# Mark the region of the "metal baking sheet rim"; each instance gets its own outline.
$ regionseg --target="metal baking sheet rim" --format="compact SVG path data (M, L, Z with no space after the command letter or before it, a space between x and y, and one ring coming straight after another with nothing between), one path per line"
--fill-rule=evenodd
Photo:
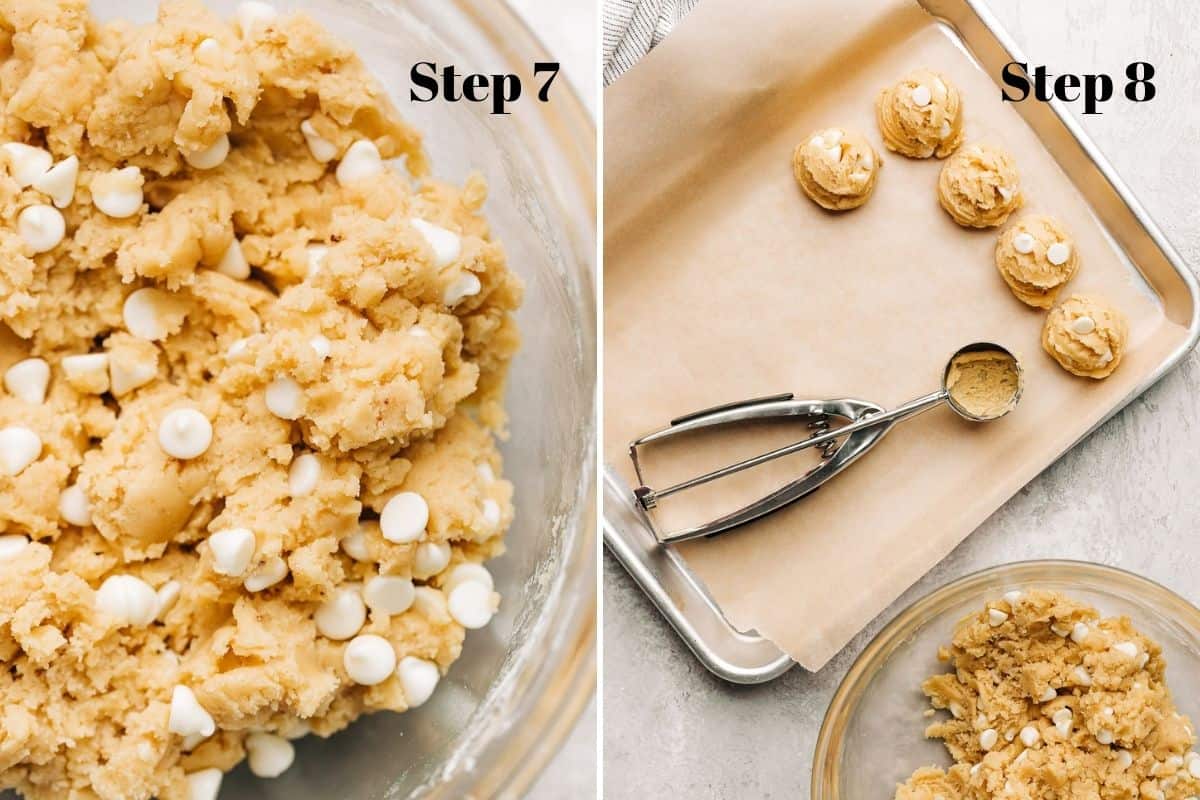
M607 466L602 480L603 534L606 546L701 662L712 674L735 684L758 684L775 679L796 664L766 637L736 630L673 548L659 544L633 502L630 488ZM1192 306L1187 338L1161 365L1096 423L1056 456L1055 461L1180 364L1200 339L1200 284L1127 186L1074 119L1057 100L1047 105L1085 156L1092 163L1186 287ZM978 0L917 0L941 24L951 29L974 59L978 48L968 45L962 26L953 20L974 17L1011 60L1029 63L986 6ZM1157 285L1133 262L1150 286Z

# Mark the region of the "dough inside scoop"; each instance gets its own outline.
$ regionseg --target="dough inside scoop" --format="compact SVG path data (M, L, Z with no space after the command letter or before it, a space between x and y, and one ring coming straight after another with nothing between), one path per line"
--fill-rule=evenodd
M973 418L987 420L998 418L1013 409L1019 400L1021 388L1021 376L1020 367L1015 357L1001 350L983 350L957 354L952 360L947 372L945 384L952 404L960 411Z

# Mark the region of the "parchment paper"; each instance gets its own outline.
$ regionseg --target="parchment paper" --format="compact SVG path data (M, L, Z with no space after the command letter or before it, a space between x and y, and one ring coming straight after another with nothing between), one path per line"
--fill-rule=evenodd
M908 0L705 0L664 43L606 92L605 459L633 484L626 444L680 414L733 400L791 391L804 398L858 397L890 407L936 388L947 356L959 346L978 339L1000 342L1022 357L1026 381L1024 400L1012 416L974 427L941 408L896 427L872 452L818 492L777 514L728 534L683 545L680 551L736 628L762 632L809 670L819 669L856 633L1057 455L1106 414L1185 337L1184 325L1166 318L1161 303L1105 236L1076 190L992 82L921 9ZM1126 360L1112 377L1099 383L1065 374L1039 347L1044 314L1013 299L992 263L997 230L969 231L956 226L937 204L935 187L941 160L911 161L885 151L874 118L874 98L881 88L922 65L946 73L964 92L967 141L991 141L1011 150L1020 168L1027 212L1052 212L1074 233L1083 265L1067 291L1100 291L1129 315L1132 336ZM791 174L793 145L815 129L831 125L858 128L885 157L875 194L863 208L840 215L826 214L802 195ZM700 520L729 505L731 488L720 483L680 496L680 513ZM796 463L763 467L759 478L778 484L796 476ZM695 452L697 461L722 452L707 442Z

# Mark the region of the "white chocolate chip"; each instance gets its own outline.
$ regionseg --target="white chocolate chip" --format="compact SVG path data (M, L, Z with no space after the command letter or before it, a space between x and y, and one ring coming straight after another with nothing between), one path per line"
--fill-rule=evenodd
M116 618L123 624L148 626L155 618L158 604L155 590L147 583L138 577L130 575L111 575L102 583L95 596L96 608Z
M336 588L331 597L321 604L314 613L314 622L319 633L329 639L339 641L348 639L356 635L366 620L366 608L358 586L354 584L346 584Z
M414 708L423 705L432 695L440 680L440 673L436 664L427 660L412 656L408 656L400 660L396 671L409 708Z
M1079 645L1085 642L1090 634L1090 630L1088 626L1081 622L1076 622L1073 626L1070 636L1071 640Z
M235 237L225 251L216 267L217 271L234 279L243 280L249 277L251 273L250 266L245 257L239 240Z
M465 298L479 294L482 288L481 280L473 272L464 272L446 287L443 294L443 303L448 307L453 307L460 303Z
M182 586L180 582L175 580L171 580L162 585L156 592L156 605L155 618L161 619L167 614L178 600L181 594Z
M1110 745L1115 741L1115 737L1112 731L1106 729L1102 729L1096 734L1096 738L1099 743L1105 745Z
M1022 591L1013 590L1004 594L1003 597L1005 601L1009 603L1010 607L1014 607L1018 603L1022 596Z
M1086 335L1094 331L1096 327L1095 322L1090 316L1079 316L1072 322L1071 327L1074 332L1081 335Z
M62 209L70 205L74 197L79 168L78 156L72 155L56 164L36 179L32 184L35 189L49 195L55 207Z
M270 412L281 419L290 420L298 419L303 414L303 391L297 382L289 376L282 375L275 378L268 386L265 393L266 406Z
M220 63L221 49L220 43L215 39L211 37L206 37L199 43L195 49L195 58L198 63L208 66L215 66Z
M23 552L30 543L29 537L19 534L4 534L0 536L0 562L11 560Z
M1076 667L1073 673L1076 682L1083 686L1087 687L1092 685L1092 679L1089 673L1085 667L1081 665Z
M151 287L145 287L134 291L125 299L122 309L123 322L129 333L138 338L154 341L166 338L174 325L179 323L173 318L179 313L177 300L169 293L163 290Z
M1036 243L1035 238L1030 234L1026 232L1019 232L1012 238L1012 244L1015 251L1021 254L1028 254L1032 252Z
M421 579L431 577L440 573L448 566L451 556L451 548L448 543L438 542L422 542L417 548L414 555L412 568L414 577Z
M1050 626L1051 631L1056 635L1062 638L1069 636L1071 629L1070 625L1063 623L1052 623Z
M69 524L80 527L86 527L91 525L91 509L89 499L79 484L74 484L64 489L60 494L58 507L60 516Z
M493 483L496 479L495 473L491 465L486 462L480 462L476 467L476 473L485 485Z
M249 733L245 740L245 747L248 753L248 766L254 775L264 778L275 778L288 769L295 760L295 748L287 739L274 734L263 732Z
M1013 195L1013 191L1007 187L1000 186L996 188L1004 202L1011 202Z
M115 218L128 218L140 210L144 200L143 188L144 180L139 167L130 166L97 175L92 180L91 189L93 204L107 216Z
M396 668L396 656L392 645L384 638L371 634L358 635L348 643L344 651L343 664L349 678L360 685L373 686L389 678Z
M1139 648L1135 643L1126 641L1113 645L1112 649L1123 654L1129 658L1136 658L1139 653Z
M306 247L307 269L306 277L311 277L318 273L329 251L329 247L324 245L310 245Z
M926 106L932 101L932 93L930 89L923 84L919 84L911 91L911 96L913 101L917 106L922 107Z
M820 134L812 137L809 141L810 146L823 149L827 146L824 138Z
M246 590L252 593L262 591L284 580L289 571L286 561L277 555L268 559L243 580L243 585Z
M119 397L152 381L157 375L157 359L144 361L131 360L114 353L109 355L109 368L110 388L113 395Z
M17 220L17 230L20 237L34 254L48 252L58 246L64 240L66 225L61 212L53 206L45 204L35 204L24 208L19 214Z
M1068 707L1063 707L1056 711L1051 718L1055 726L1058 733L1065 738L1069 736L1072 728L1073 720L1073 711Z
M199 735L207 737L215 733L216 725L211 715L205 710L189 687L179 684L173 687L168 720L168 731L184 736Z
M1009 615L1002 610L993 608L988 610L988 619L990 627L998 627L1008 621Z
M481 508L481 513L487 530L494 530L499 526L501 519L501 510L499 504L491 498L488 498L483 501Z
M1039 702L1044 703L1049 702L1057 698L1057 691L1052 687L1048 687L1039 698Z
M258 27L275 19L277 15L275 8L267 3L250 0L238 5L235 16L238 28L243 38L247 37Z
M289 467L289 492L292 497L299 497L311 493L317 486L321 473L321 466L319 458L311 453L302 453L295 458Z
M0 429L0 471L9 476L19 475L40 456L42 449L42 441L36 432L23 426L10 426Z
M395 576L384 576L380 575L370 579L364 584L363 595L366 603L373 611L388 615L401 614L412 606L415 596L415 588L411 579Z
M939 131L939 139L944 140L949 137L952 131L952 127L949 122L943 121L940 126Z
M843 133L840 129L832 128L824 131L822 135L825 141L830 145L836 145L840 143L843 137Z
M336 144L320 136L310 119L305 119L300 126L301 133L304 137L309 150L315 160L324 163L331 161L337 156L338 148Z
M349 146L335 170L335 175L339 185L344 185L382 174L385 168L382 158L375 144L369 140L358 140Z
M840 161L842 154L842 149L840 145L835 145L828 148L824 151L826 157L835 162Z
M436 269L442 269L457 260L461 253L461 238L458 234L439 226L415 217L409 220L412 225L421 234L428 244L434 255L433 263Z
M47 362L40 358L29 358L17 362L8 368L4 375L4 385L9 393L26 403L38 405L44 403L50 376L50 368Z
M1138 663L1138 668L1141 669L1145 667L1148 662L1150 657L1148 653L1143 653L1139 656Z
M464 562L453 568L442 583L443 590L448 593L453 591L457 586L467 582L476 582L486 587L489 591L494 589L494 580L491 574L483 565L473 562Z
M210 145L202 149L194 151L182 151L185 160L189 165L198 170L207 170L215 168L225 161L230 151L230 141L227 134L223 134Z
M460 624L469 629L477 629L485 627L491 620L495 612L494 593L485 585L476 581L464 581L448 593L447 606L451 616Z
M1032 725L1026 725L1020 732L1019 737L1023 745L1028 748L1035 746L1040 740L1040 734L1037 728Z
M1187 769L1189 774L1193 777L1200 778L1200 758L1193 757L1187 761Z
M213 432L211 424L205 415L196 409L188 408L181 408L170 411L163 419L158 428L158 440L161 448L167 455L184 460L195 458L205 453L211 444Z
M1047 249L1046 254L1047 260L1052 264L1057 266L1066 263L1070 257L1070 246L1062 242L1056 242Z
M222 771L217 768L205 768L185 775L187 786L187 796L184 800L218 800L219 793L223 777Z
M980 748L985 751L989 751L998 743L998 734L996 730L992 728L988 728L981 733L979 737Z
M232 342L226 352L226 359L235 359L246 351L250 342L250 337L243 337Z
M343 552L355 560L360 562L369 560L370 556L369 550L365 535L361 529L340 539L339 544Z
M309 340L310 346L320 359L327 359L331 354L332 348L332 344L328 338L323 335L319 334Z
M432 620L444 621L448 616L445 594L441 591L431 586L417 586L415 592L416 596L414 601L413 610L425 618Z
M408 543L416 541L424 537L429 517L429 508L424 498L416 492L406 491L392 496L385 505L380 516L380 529L384 538L394 543Z
M68 383L79 390L95 394L101 394L109 390L109 357L107 353L90 353L67 356L60 362Z
M8 156L10 174L23 189L30 186L50 169L53 162L53 157L47 150L22 143L12 142L0 146Z
M230 528L211 534L207 540L213 560L213 571L219 574L234 577L240 577L246 572L253 558L256 547L256 539L253 532L245 528Z

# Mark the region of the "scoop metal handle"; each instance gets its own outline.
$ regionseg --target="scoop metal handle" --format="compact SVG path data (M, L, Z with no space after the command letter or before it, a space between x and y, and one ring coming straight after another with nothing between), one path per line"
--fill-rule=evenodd
M645 509L653 508L658 501L672 495L737 473L792 454L833 441L860 431L880 425L888 424L917 415L947 400L949 396L947 389L942 389L915 399L887 412L871 414L861 419L823 434L792 443L687 480L658 491L651 490L647 487L640 487L636 492L639 501Z

